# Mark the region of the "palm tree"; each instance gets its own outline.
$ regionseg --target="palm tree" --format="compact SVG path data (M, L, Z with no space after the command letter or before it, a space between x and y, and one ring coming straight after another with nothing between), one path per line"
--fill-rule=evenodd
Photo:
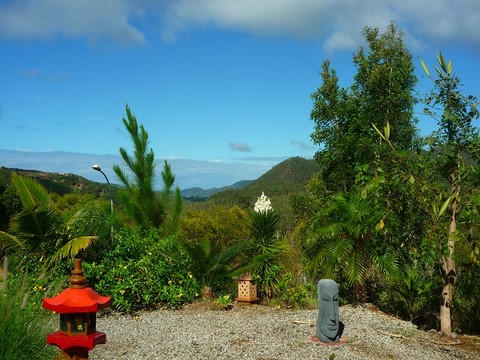
M246 244L240 242L232 244L227 248L222 250L220 244L212 244L212 240L204 239L197 242L181 239L177 239L181 252L174 251L166 256L178 257L187 254L190 264L191 271L197 279L202 283L203 298L212 298L216 292L223 290L233 278L240 275L249 268L240 260L245 251Z
M395 221L393 217L372 205L368 198L364 198L357 192L335 194L328 200L313 220L306 243L306 254L311 260L311 264L320 276L340 281L340 275L345 276L347 284L353 286L355 291L354 297L355 301L366 301L363 286L371 274L393 275L397 273L398 266L393 247L387 243L387 227Z
M52 203L49 195L45 188L38 182L34 179L13 173L11 179L16 189L22 203L23 210L11 219L8 233L0 231L0 245L7 250L21 251L26 253L39 255L41 260L47 261L47 264L51 264L63 258L76 255L83 249L87 248L98 237L94 236L82 236L73 238L69 236L68 223L74 219L79 213L74 213L70 219L64 220L53 210Z

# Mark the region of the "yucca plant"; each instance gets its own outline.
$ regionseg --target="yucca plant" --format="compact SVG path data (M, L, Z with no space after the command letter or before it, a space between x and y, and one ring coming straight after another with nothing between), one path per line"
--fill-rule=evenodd
M278 232L278 228L280 223L280 214L272 208L270 200L263 192L255 204L254 211L250 214L252 239L249 243L249 252L252 256L250 264L252 266L254 275L258 278L259 292L262 297L270 297L278 291L278 285L280 281L280 273L281 269L277 261L283 249Z

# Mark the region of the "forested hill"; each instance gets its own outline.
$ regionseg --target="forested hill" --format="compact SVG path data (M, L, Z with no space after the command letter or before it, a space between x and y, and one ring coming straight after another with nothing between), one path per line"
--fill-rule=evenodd
M314 160L298 157L294 157L281 162L256 180L252 182L242 189L233 189L220 192L213 195L208 200L209 203L228 206L238 205L243 208L253 208L253 205L259 196L264 192L272 201L272 203L283 204L278 207L285 209L289 207L287 204L290 195L303 191L308 181L314 174L318 172L318 165Z
M248 186L255 189L259 187L266 187L265 192L269 186L274 186L268 191L273 192L277 192L276 187L283 188L291 186L290 191L294 191L303 187L318 170L318 165L315 160L310 160L299 157L293 157L281 162Z

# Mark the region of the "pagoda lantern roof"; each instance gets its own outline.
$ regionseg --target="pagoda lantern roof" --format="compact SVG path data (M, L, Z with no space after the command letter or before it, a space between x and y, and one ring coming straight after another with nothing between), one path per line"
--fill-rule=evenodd
M60 294L52 298L47 298L43 300L43 307L61 314L72 313L82 313L86 312L91 313L99 311L110 306L110 297L106 297L99 295L91 288L75 289L71 288L67 288Z
M66 289L56 296L51 298L47 298L43 299L43 307L47 309L61 314L78 313L95 313L110 306L111 298L99 295L92 289L85 285L85 279L81 265L81 260L75 258L75 267L69 280L71 284L69 288Z

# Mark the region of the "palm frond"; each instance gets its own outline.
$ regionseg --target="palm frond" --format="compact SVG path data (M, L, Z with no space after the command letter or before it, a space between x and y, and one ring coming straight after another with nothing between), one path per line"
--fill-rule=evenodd
M346 259L353 251L354 243L351 238L339 238L337 239L332 239L329 243L325 244L323 251L322 251L326 257L329 257L335 259Z
M344 268L347 278L348 283L351 285L356 284L363 284L365 280L366 264L365 254L361 252L356 252L351 252L346 265Z
M45 188L37 181L35 179L20 175L16 173L12 173L12 182L14 185L21 200L23 207L28 209L35 206L42 207L48 207L50 204L50 198Z
M310 269L314 269L315 273L320 273L322 278L329 278L334 279L338 274L339 269L340 271L340 266L336 260L331 258L325 257L325 255L320 253L316 253L309 263Z
M394 276L398 274L400 270L398 264L398 260L393 249L380 240L378 240L371 243L368 250L370 259L376 267L380 272L386 275L390 275Z
M47 241L47 235L53 233L53 229L55 229L58 224L58 219L53 210L46 208L38 208L34 206L33 208L24 209L23 211L13 217L11 220L9 231L24 240L32 250L37 249L41 243Z
M353 250L354 242L349 238L328 238L322 246L312 259L315 267L322 273L324 277L331 277L338 273L339 270L344 269L350 265L348 260Z
M246 242L237 242L232 244L222 251L219 255L219 262L223 263L224 264L232 264L238 257L246 252L248 248L248 243Z
M337 222L333 222L331 223L327 223L324 225L320 227L315 228L313 231L314 232L320 237L325 238L332 238L339 237L343 232L343 225Z
M77 255L80 251L89 247L93 241L98 240L98 236L84 236L78 237L73 239L69 241L59 249L57 251L54 255L51 256L49 260L51 264L55 263L61 259L68 257L73 257Z
M0 246L6 249L13 249L11 250L18 249L24 249L25 245L22 240L21 240L15 236L2 231L0 231Z

